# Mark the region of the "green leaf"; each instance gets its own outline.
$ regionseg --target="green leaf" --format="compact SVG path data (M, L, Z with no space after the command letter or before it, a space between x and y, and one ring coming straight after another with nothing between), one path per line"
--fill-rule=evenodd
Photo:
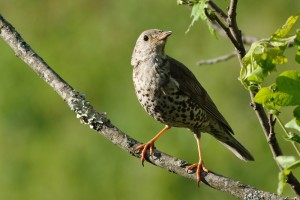
M281 195L286 184L286 177L284 173L285 172L279 172L278 177L279 180L277 190L277 194L280 195Z
M189 26L188 30L185 32L187 33L189 32L191 27L193 26L195 22L199 20L199 18L200 18L205 21L207 20L206 14L205 13L205 9L208 7L207 2L206 0L200 0L200 1L194 4L192 8L191 15L192 19L193 17L191 24Z
M277 157L276 158L277 162L285 169L291 170L299 166L300 166L300 160L295 160L297 159L293 156L279 156Z
M292 120L285 124L286 129L287 128L291 128L296 130L300 132L300 128L299 124L298 126L299 122L297 122L296 118L293 118Z
M286 23L271 36L272 39L281 38L282 38L286 37L296 22L298 18L298 15L294 16L290 16L287 20Z
M299 17L297 16L292 16L287 19L285 24L279 29L268 39L263 39L252 44L249 50L242 60L242 67L239 78L243 85L248 89L253 85L257 85L258 89L260 87L266 76L268 76L272 72L276 70L276 65L280 64L284 64L288 62L288 60L284 53L287 47L287 43L291 41L294 37L287 36ZM295 58L299 64L300 62L300 48L298 44L298 51ZM299 34L296 38L299 45L300 43Z
M300 106L298 106L294 109L293 113L294 117L299 121L300 121Z
M269 40L264 39L256 42L252 44L250 49L244 57L242 61L242 68L240 74L240 79L245 86L247 87L253 84L258 84L259 86L263 82L264 78L272 72L276 70L276 64L285 64L288 60L283 54L286 48L286 42L279 42L275 43Z
M277 102L283 102L286 100L286 96L283 94L279 92L274 92L274 90L268 87L264 87L263 89L262 87L256 95L255 94L254 101L257 103L261 104L271 112L271 113L279 115L277 114L279 114L278 110L280 109L280 104Z
M276 82L277 86L277 90L284 94L285 94L285 98L286 98L283 103L275 102L282 106L291 106L300 105L300 71L290 70L282 73L277 77Z
M296 32L296 37L294 41L295 46L297 49L297 51L295 56L295 60L299 65L300 63L300 29L297 29Z
M285 139L292 142L300 143L300 136L294 133L290 133L292 134L288 134L290 135L286 138Z
M294 118L285 125L286 128L291 128L296 130L300 132L300 106L297 106L294 110L293 112ZM300 143L300 142L298 142L298 135L294 134L292 134L288 139L292 140L299 143Z
M265 87L263 89L262 87L256 95L255 94L254 100L255 102L263 105L264 104L265 104L270 101L270 100L273 96L274 95L274 91L272 89Z
M300 51L299 49L296 53L295 57L295 61L299 64L300 64Z
M216 37L216 32L212 25L210 21L207 17L206 14L206 10L208 7L207 0L200 0L193 2L191 2L187 3L192 5L191 17L193 18L192 21L187 30L186 33L188 33L195 22L199 20L199 18L203 21L207 23L208 28L211 34L215 37ZM215 14L213 13L214 12L208 13L213 16ZM181 4L184 2L180 1L180 5ZM207 11L209 12L209 10Z
M277 111L283 106L295 106L300 105L300 71L290 70L282 73L276 78L276 84L274 84L272 88L268 87L264 87L260 89L258 93L255 95L254 100L257 103L262 104L265 108L269 109L269 112ZM298 128L292 123L297 123L300 127L300 107L297 107L294 111L295 121L291 121L289 125L298 130Z
M279 172L278 180L279 179L277 191L277 194L280 195L282 194L283 190L286 185L287 176L290 172L290 170L285 170L281 172Z

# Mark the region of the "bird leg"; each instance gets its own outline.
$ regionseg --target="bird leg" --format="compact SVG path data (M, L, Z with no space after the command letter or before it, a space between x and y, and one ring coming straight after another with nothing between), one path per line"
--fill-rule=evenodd
M156 140L168 130L172 127L169 126L167 124L159 133L148 142L145 144L140 145L137 147L136 147L135 151L139 151L142 150L141 157L142 164L144 167L144 162L147 150L148 148L150 151L150 155L152 155L153 154L154 144Z
M194 135L196 139L198 148L199 158L199 162L195 164L190 165L187 169L190 170L194 170L192 169L197 168L196 172L197 176L197 181L198 187L201 181L201 167L202 169L202 170L208 173L208 171L203 165L202 154L201 150L200 135L199 133L195 133Z

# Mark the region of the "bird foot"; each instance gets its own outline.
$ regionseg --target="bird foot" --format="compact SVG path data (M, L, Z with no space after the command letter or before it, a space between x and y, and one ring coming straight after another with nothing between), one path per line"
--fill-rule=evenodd
M135 151L139 151L142 150L141 155L141 159L143 167L144 166L144 162L147 151L148 148L150 151L150 156L153 155L153 149L155 148L154 146L154 142L148 142L148 143L140 145L137 147L136 147Z
M203 166L203 162L198 162L200 163L193 164L189 166L188 166L187 170L194 170L192 169L197 168L196 172L197 176L197 181L198 187L201 182L201 169L207 173L208 173L208 169L207 169Z

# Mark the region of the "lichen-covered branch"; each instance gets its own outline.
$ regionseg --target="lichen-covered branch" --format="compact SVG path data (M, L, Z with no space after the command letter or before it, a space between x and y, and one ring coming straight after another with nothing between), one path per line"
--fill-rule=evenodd
M72 111L74 111L82 123L88 125L93 129L108 139L118 147L124 150L135 157L141 157L134 150L136 146L141 143L137 141L121 131L111 123L108 117L103 113L97 112L85 98L85 96L76 91L65 81L55 73L39 55L31 49L31 48L8 22L0 15L0 36L13 50L18 57L22 60L41 78L54 89L61 98L65 101ZM282 198L272 193L259 190L247 185L242 184L238 181L219 175L211 171L207 173L203 171L201 177L203 183L213 188L230 194L241 199L272 199L276 200ZM189 164L185 161L171 156L157 150L155 150L153 156L149 157L149 153L146 157L147 161L155 165L177 174L183 177L197 181L197 178L195 172L187 173L186 168ZM284 198L287 199L294 199L292 198Z

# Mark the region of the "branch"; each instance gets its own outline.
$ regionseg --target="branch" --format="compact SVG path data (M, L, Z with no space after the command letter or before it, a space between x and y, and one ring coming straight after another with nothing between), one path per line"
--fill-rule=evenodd
M242 38L243 44L247 45L251 45L253 43L261 39L253 36L246 35L242 35ZM212 24L213 28L219 35L228 37L227 35L219 24L214 21L212 21L214 19L208 18L210 19ZM292 46L293 40L291 40L291 42L286 46Z
M220 8L212 1L208 0L210 1L207 1L208 4L214 12L218 15L224 20L226 21L228 17L226 13Z
M0 36L13 50L18 57L22 60L41 78L54 89L55 92L65 101L72 111L74 111L83 124L89 125L93 129L105 137L117 146L135 157L141 157L133 149L141 143L137 141L121 131L115 126L110 121L106 114L100 113L93 109L92 105L85 99L85 97L76 91L65 81L55 73L39 55L35 52L30 47L7 21L0 15ZM272 199L276 200L282 198L272 193L259 190L247 185L242 184L238 181L219 175L211 171L206 173L202 170L201 178L203 183L213 188L230 194L241 199L254 199L258 198L263 199ZM155 149L153 157L147 154L146 160L154 165L155 165L177 174L183 177L197 181L197 178L195 172L189 173L186 172L186 166L189 165L186 161L173 157ZM289 200L294 198L285 198Z
M236 57L236 53L234 50L234 52L221 56L211 59L205 60L200 60L196 63L198 66L203 65L208 65L215 64L221 62L226 61L234 57L235 55Z
M241 32L238 27L236 20L236 12L238 0L231 0L230 5L228 11L228 16L227 20L228 26L232 35L235 39L236 43L234 43L237 50L242 52L239 53L243 58L246 53L242 40L242 36Z
M238 27L236 20L236 11L238 0L231 0L230 5L228 11L228 19L227 21L230 32L224 30L232 42L236 49L238 53L238 58L241 65L242 67L242 59L245 55L246 53L244 45L242 40L242 36L241 32ZM255 94L253 91L250 91L250 95L251 101L261 125L267 140L268 142L270 132L273 128L269 122L268 118L262 106L254 102L254 98ZM290 173L287 180L287 184L288 182L292 188L297 195L300 195L300 183L292 173ZM268 144L273 154L274 158L280 153L282 152L281 149L276 140L275 133L273 135L273 132L271 136L273 141L273 142ZM235 38L235 42L232 41L232 38ZM282 169L279 165L279 170L281 171Z
M267 116L262 106L262 105L255 103L253 99L255 95L252 91L250 94L252 101L251 105L253 108L258 118L266 138L272 153L274 159L280 171L284 170L282 168L275 158L279 156L283 155L282 151L279 145L274 131L275 121L272 120L271 116L267 117ZM298 196L300 193L299 194L300 189L300 185L299 182L292 172L288 175L286 182L291 186L291 187L295 192Z

